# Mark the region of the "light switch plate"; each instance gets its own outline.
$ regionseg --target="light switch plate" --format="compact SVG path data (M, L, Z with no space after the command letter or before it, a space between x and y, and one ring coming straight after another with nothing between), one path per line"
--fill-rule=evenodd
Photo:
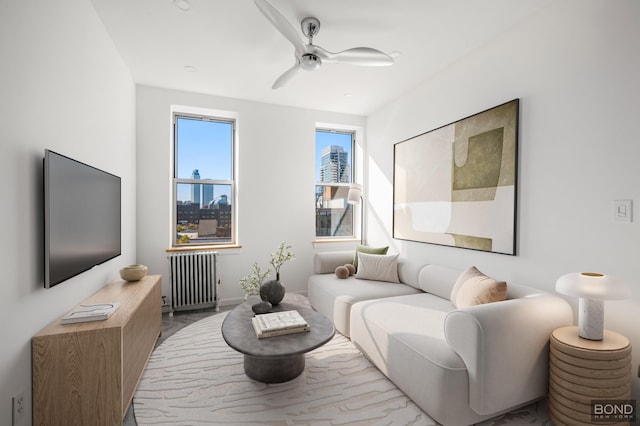
M632 200L628 199L623 200L614 200L613 205L613 222L632 222Z

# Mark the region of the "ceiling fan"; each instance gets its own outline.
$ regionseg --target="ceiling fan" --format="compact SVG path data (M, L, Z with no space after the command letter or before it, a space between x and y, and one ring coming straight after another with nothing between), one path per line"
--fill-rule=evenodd
M319 46L313 44L313 37L318 34L320 27L320 21L314 17L304 18L301 22L302 33L310 40L306 45L294 28L281 13L265 0L254 0L255 4L263 14L276 28L280 33L292 43L295 49L294 53L296 62L293 67L283 73L274 83L272 88L276 89L282 86L297 74L300 69L311 71L319 69L323 63L341 63L360 66L391 66L394 61L390 56L376 49L365 47L357 47L334 53L326 50Z

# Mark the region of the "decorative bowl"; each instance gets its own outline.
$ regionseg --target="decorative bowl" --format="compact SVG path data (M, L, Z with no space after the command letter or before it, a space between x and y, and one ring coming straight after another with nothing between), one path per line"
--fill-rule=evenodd
M136 265L131 265L124 267L120 270L120 275L123 280L130 281L138 281L144 277L147 273L147 266L139 264L134 264Z

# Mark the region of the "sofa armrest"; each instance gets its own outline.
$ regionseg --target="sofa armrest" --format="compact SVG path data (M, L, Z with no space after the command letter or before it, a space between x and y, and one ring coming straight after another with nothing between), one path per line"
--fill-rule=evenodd
M558 327L572 324L573 318L571 307L564 299L548 293L531 291L528 295L515 299L464 308L449 313L445 319L445 337L451 347L463 360L468 370L470 403L471 408L480 414L493 414L541 397L547 394L548 384L548 343L551 332Z
M314 255L314 269L313 267L314 274L334 273L336 268L339 266L353 263L355 251L333 251L331 252L319 252Z

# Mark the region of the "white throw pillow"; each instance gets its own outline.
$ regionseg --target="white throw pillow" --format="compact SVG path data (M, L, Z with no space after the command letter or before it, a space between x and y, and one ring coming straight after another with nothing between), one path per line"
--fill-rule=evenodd
M398 264L398 254L389 255L369 254L358 252L358 268L355 277L361 279L373 280L399 283L397 268Z

